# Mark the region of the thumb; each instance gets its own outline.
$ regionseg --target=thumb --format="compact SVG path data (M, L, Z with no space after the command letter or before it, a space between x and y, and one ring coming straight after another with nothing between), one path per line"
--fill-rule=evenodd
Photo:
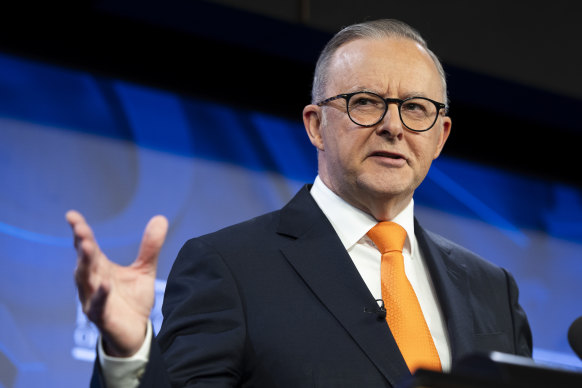
M168 220L163 215L157 215L150 220L146 226L142 239L138 255L136 260L132 266L142 267L146 271L153 271L155 274L159 253L165 240L168 228Z

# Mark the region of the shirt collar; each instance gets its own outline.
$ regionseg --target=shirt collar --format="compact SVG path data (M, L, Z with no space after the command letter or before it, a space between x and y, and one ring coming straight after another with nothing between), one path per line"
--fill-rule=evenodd
M379 222L370 215L356 208L344 200L327 187L319 177L317 176L311 189L310 193L320 208L329 220L340 239L346 250L349 250L364 237L367 239L366 233ZM405 243L404 250L412 254L411 249L415 246L414 221L414 204L412 199L409 204L395 217L391 221L400 225L407 231L407 237Z

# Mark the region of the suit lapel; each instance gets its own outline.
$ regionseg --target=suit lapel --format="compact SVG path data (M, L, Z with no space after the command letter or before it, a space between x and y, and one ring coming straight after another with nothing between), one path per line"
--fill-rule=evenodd
M393 386L410 374L384 319L378 319L376 314L366 313L365 309L374 309L377 305L330 223L312 198L306 185L282 211L278 232L294 239L282 249L282 253L311 290L358 344L371 361Z
M469 300L471 291L468 282L467 269L461 257L456 257L450 243L438 236L425 231L415 219L415 233L421 250L426 261L445 320L449 338L453 366L461 356L471 352L473 327L473 316Z

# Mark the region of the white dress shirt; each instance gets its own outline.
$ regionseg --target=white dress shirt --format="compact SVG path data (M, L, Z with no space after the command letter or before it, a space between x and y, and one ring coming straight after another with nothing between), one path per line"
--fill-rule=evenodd
M366 213L352 206L331 191L317 176L311 190L311 195L331 223L375 300L381 298L381 280L380 271L381 255L367 233L378 221ZM407 232L403 253L405 265L405 272L416 294L440 358L443 371L450 371L451 359L449 344L443 318L433 285L427 270L414 233L413 200L410 204L392 220L402 226ZM152 331L150 322L144 344L137 354L128 358L107 357L99 341L98 352L104 379L108 388L136 388L139 384L139 379L144 371L149 355Z
M97 350L99 360L102 371L104 381L107 388L134 388L138 387L141 378L145 370L149 357L153 333L151 321L147 325L146 337L144 342L138 352L132 356L125 358L108 356L104 351L101 337L99 338Z
M382 299L381 292L381 277L380 273L381 254L371 239L367 236L367 232L378 223L373 217L349 204L329 189L318 176L311 190L311 194L320 208L329 220L351 258L374 299ZM443 371L450 371L451 357L447 333L443 317L430 276L427 269L415 235L414 226L414 204L412 199L404 210L391 220L404 228L407 234L403 251L405 270L406 275L414 289L440 358Z

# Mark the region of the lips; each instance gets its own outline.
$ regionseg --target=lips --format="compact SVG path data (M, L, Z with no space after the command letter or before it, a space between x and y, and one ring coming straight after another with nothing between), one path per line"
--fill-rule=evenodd
M370 156L388 158L397 160L400 159L406 160L406 158L401 154L392 152L384 151L375 151L370 154Z

